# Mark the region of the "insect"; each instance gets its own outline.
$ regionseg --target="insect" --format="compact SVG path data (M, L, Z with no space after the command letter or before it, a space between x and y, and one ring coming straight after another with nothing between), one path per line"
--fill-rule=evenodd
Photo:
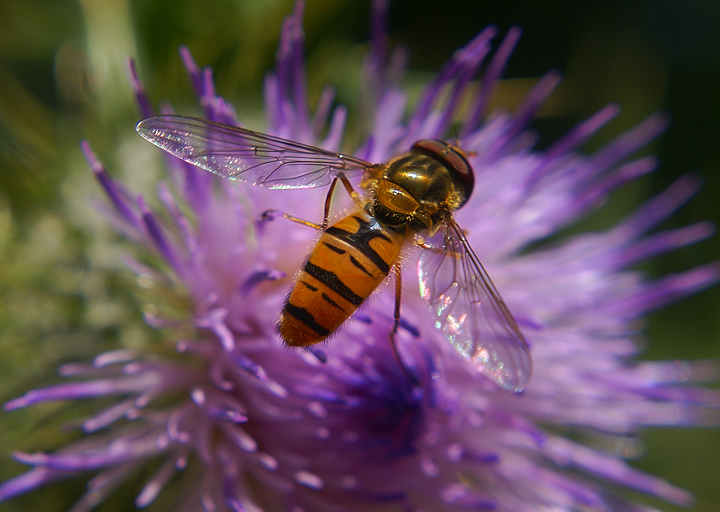
M413 241L422 248L418 263L420 293L428 303L438 329L466 360L504 389L516 392L524 390L531 373L531 361L527 343L517 324L453 216L453 212L465 204L475 186L473 169L461 149L444 141L431 139L417 141L408 152L385 163L374 164L361 159L238 127L185 116L161 115L142 120L136 127L140 135L174 156L225 178L273 189L296 189L329 186L322 226L275 210L270 212L321 230L321 235L300 274L283 310L278 331L289 346L309 346L325 340L342 325L394 269L396 276L395 324L390 337L395 350L394 337L400 321L401 270L398 258L404 246ZM355 202L356 210L328 227L331 199L338 183L342 184ZM359 177L361 193L356 192L351 180Z

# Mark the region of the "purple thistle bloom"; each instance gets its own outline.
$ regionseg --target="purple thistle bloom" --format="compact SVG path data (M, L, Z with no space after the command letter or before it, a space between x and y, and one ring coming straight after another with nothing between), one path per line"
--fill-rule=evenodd
M355 155L379 163L407 150L418 139L447 137L464 99L471 98L457 135L477 174L473 197L456 215L531 345L534 374L523 394L505 393L458 356L437 331L411 276L406 270L399 350L418 382L410 382L394 356L387 338L393 324L393 293L384 287L318 352L286 349L274 329L290 285L317 233L286 222L259 220L260 212L279 207L304 219L320 217L326 190L271 191L229 182L168 156L171 183L159 185L160 213L115 182L85 143L82 148L110 203L106 214L119 229L163 258L167 274L131 260L130 267L145 280L182 283L192 306L183 320L147 315L148 323L169 333L179 354L121 351L102 354L90 364L69 364L60 369L70 382L32 391L4 405L6 411L50 401L112 396L117 401L81 423L86 436L53 453L16 453L16 459L34 468L0 486L0 501L78 474L95 473L73 511L91 510L143 468L155 468L134 503L146 507L178 477L176 510L406 510L643 510L623 490L634 490L687 506L690 494L625 464L620 451L593 446L592 435L623 438L651 425L718 425L720 393L693 384L716 378L715 364L676 362L634 363L638 320L648 312L717 282L720 270L716 263L651 282L627 267L646 258L709 237L714 229L707 223L651 234L652 230L699 190L698 179L686 175L609 231L570 236L551 246L531 247L600 205L611 191L656 167L653 158L628 159L666 127L662 116L653 116L589 157L577 149L618 113L618 107L607 106L543 152L534 150L530 121L560 80L554 72L541 79L514 113L487 112L490 96L520 35L511 29L493 52L494 28L486 29L451 58L406 117L406 95L397 85L404 60L402 53L385 54L384 1L375 4L372 49L364 68L372 116L368 132ZM332 106L333 92L327 88L313 113L306 99L303 55L302 2L284 24L275 71L264 82L268 133L336 151L341 148L346 111ZM206 119L239 125L233 108L215 93L211 71L198 68L186 48L180 52ZM131 80L144 118L154 113L132 64ZM481 86L473 82L482 68Z

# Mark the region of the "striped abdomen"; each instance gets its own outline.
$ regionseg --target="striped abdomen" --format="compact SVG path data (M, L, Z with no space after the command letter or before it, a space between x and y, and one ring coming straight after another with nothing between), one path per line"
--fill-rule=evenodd
M308 346L325 340L360 306L385 278L396 261L405 241L410 235L389 230L380 225L377 220L364 211L360 210L344 218L324 231L303 269L283 311L278 331L289 346Z

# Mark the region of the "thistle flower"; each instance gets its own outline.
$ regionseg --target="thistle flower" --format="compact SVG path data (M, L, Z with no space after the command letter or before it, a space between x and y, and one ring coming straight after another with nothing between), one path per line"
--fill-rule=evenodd
M554 72L541 78L514 114L488 111L488 101L520 34L512 28L492 54L495 28L486 29L452 57L405 117L406 96L396 83L404 62L400 51L386 59L382 2L375 3L372 50L364 65L372 121L355 155L370 161L384 162L422 138L446 138L466 96L471 102L456 133L476 172L474 196L456 215L528 339L535 367L531 383L521 395L504 392L460 358L437 331L407 271L398 343L401 356L417 380L409 381L387 341L393 322L393 293L383 288L320 352L283 349L275 331L276 316L315 233L285 223L259 220L259 213L276 207L309 220L321 215L325 191L271 191L234 184L169 157L170 184L159 185L160 213L112 179L86 143L82 148L108 200L107 216L124 234L164 260L163 271L130 260L130 266L143 280L180 283L192 303L186 318L173 319L147 314L148 324L165 330L178 353L122 350L99 355L91 364L68 364L60 371L70 382L32 391L4 405L6 411L50 401L105 397L115 401L82 423L83 437L53 453L15 454L32 469L0 486L0 501L77 474L94 474L73 510L90 510L144 468L153 468L134 504L148 507L169 486L177 510L540 510L640 510L627 489L686 505L690 494L627 465L618 451L593 445L593 435L622 438L651 425L718 425L720 395L691 383L714 378L714 366L680 362L636 363L637 320L649 311L715 283L720 270L716 263L651 282L627 267L645 258L704 239L713 229L706 223L654 234L648 232L698 191L698 180L686 175L609 231L570 236L552 245L535 245L600 205L611 191L656 167L653 158L628 158L665 128L663 116L653 116L589 157L577 149L619 112L614 105L603 109L544 151L534 151L529 122L560 79ZM276 69L264 82L268 133L338 151L342 143L346 111L333 105L332 89L326 89L312 113L305 96L301 2L283 27ZM215 93L211 71L199 69L185 48L181 55L207 119L238 125L233 108ZM154 113L133 65L132 82L144 118ZM484 67L479 87L472 81Z

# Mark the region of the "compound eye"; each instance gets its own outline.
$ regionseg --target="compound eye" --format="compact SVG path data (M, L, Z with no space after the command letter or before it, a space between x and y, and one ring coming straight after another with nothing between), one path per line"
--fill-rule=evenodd
M474 172L465 155L461 149L444 141L435 139L427 139L416 142L412 147L413 150L435 157L443 163L455 176L463 185L465 200L469 198L474 187Z

